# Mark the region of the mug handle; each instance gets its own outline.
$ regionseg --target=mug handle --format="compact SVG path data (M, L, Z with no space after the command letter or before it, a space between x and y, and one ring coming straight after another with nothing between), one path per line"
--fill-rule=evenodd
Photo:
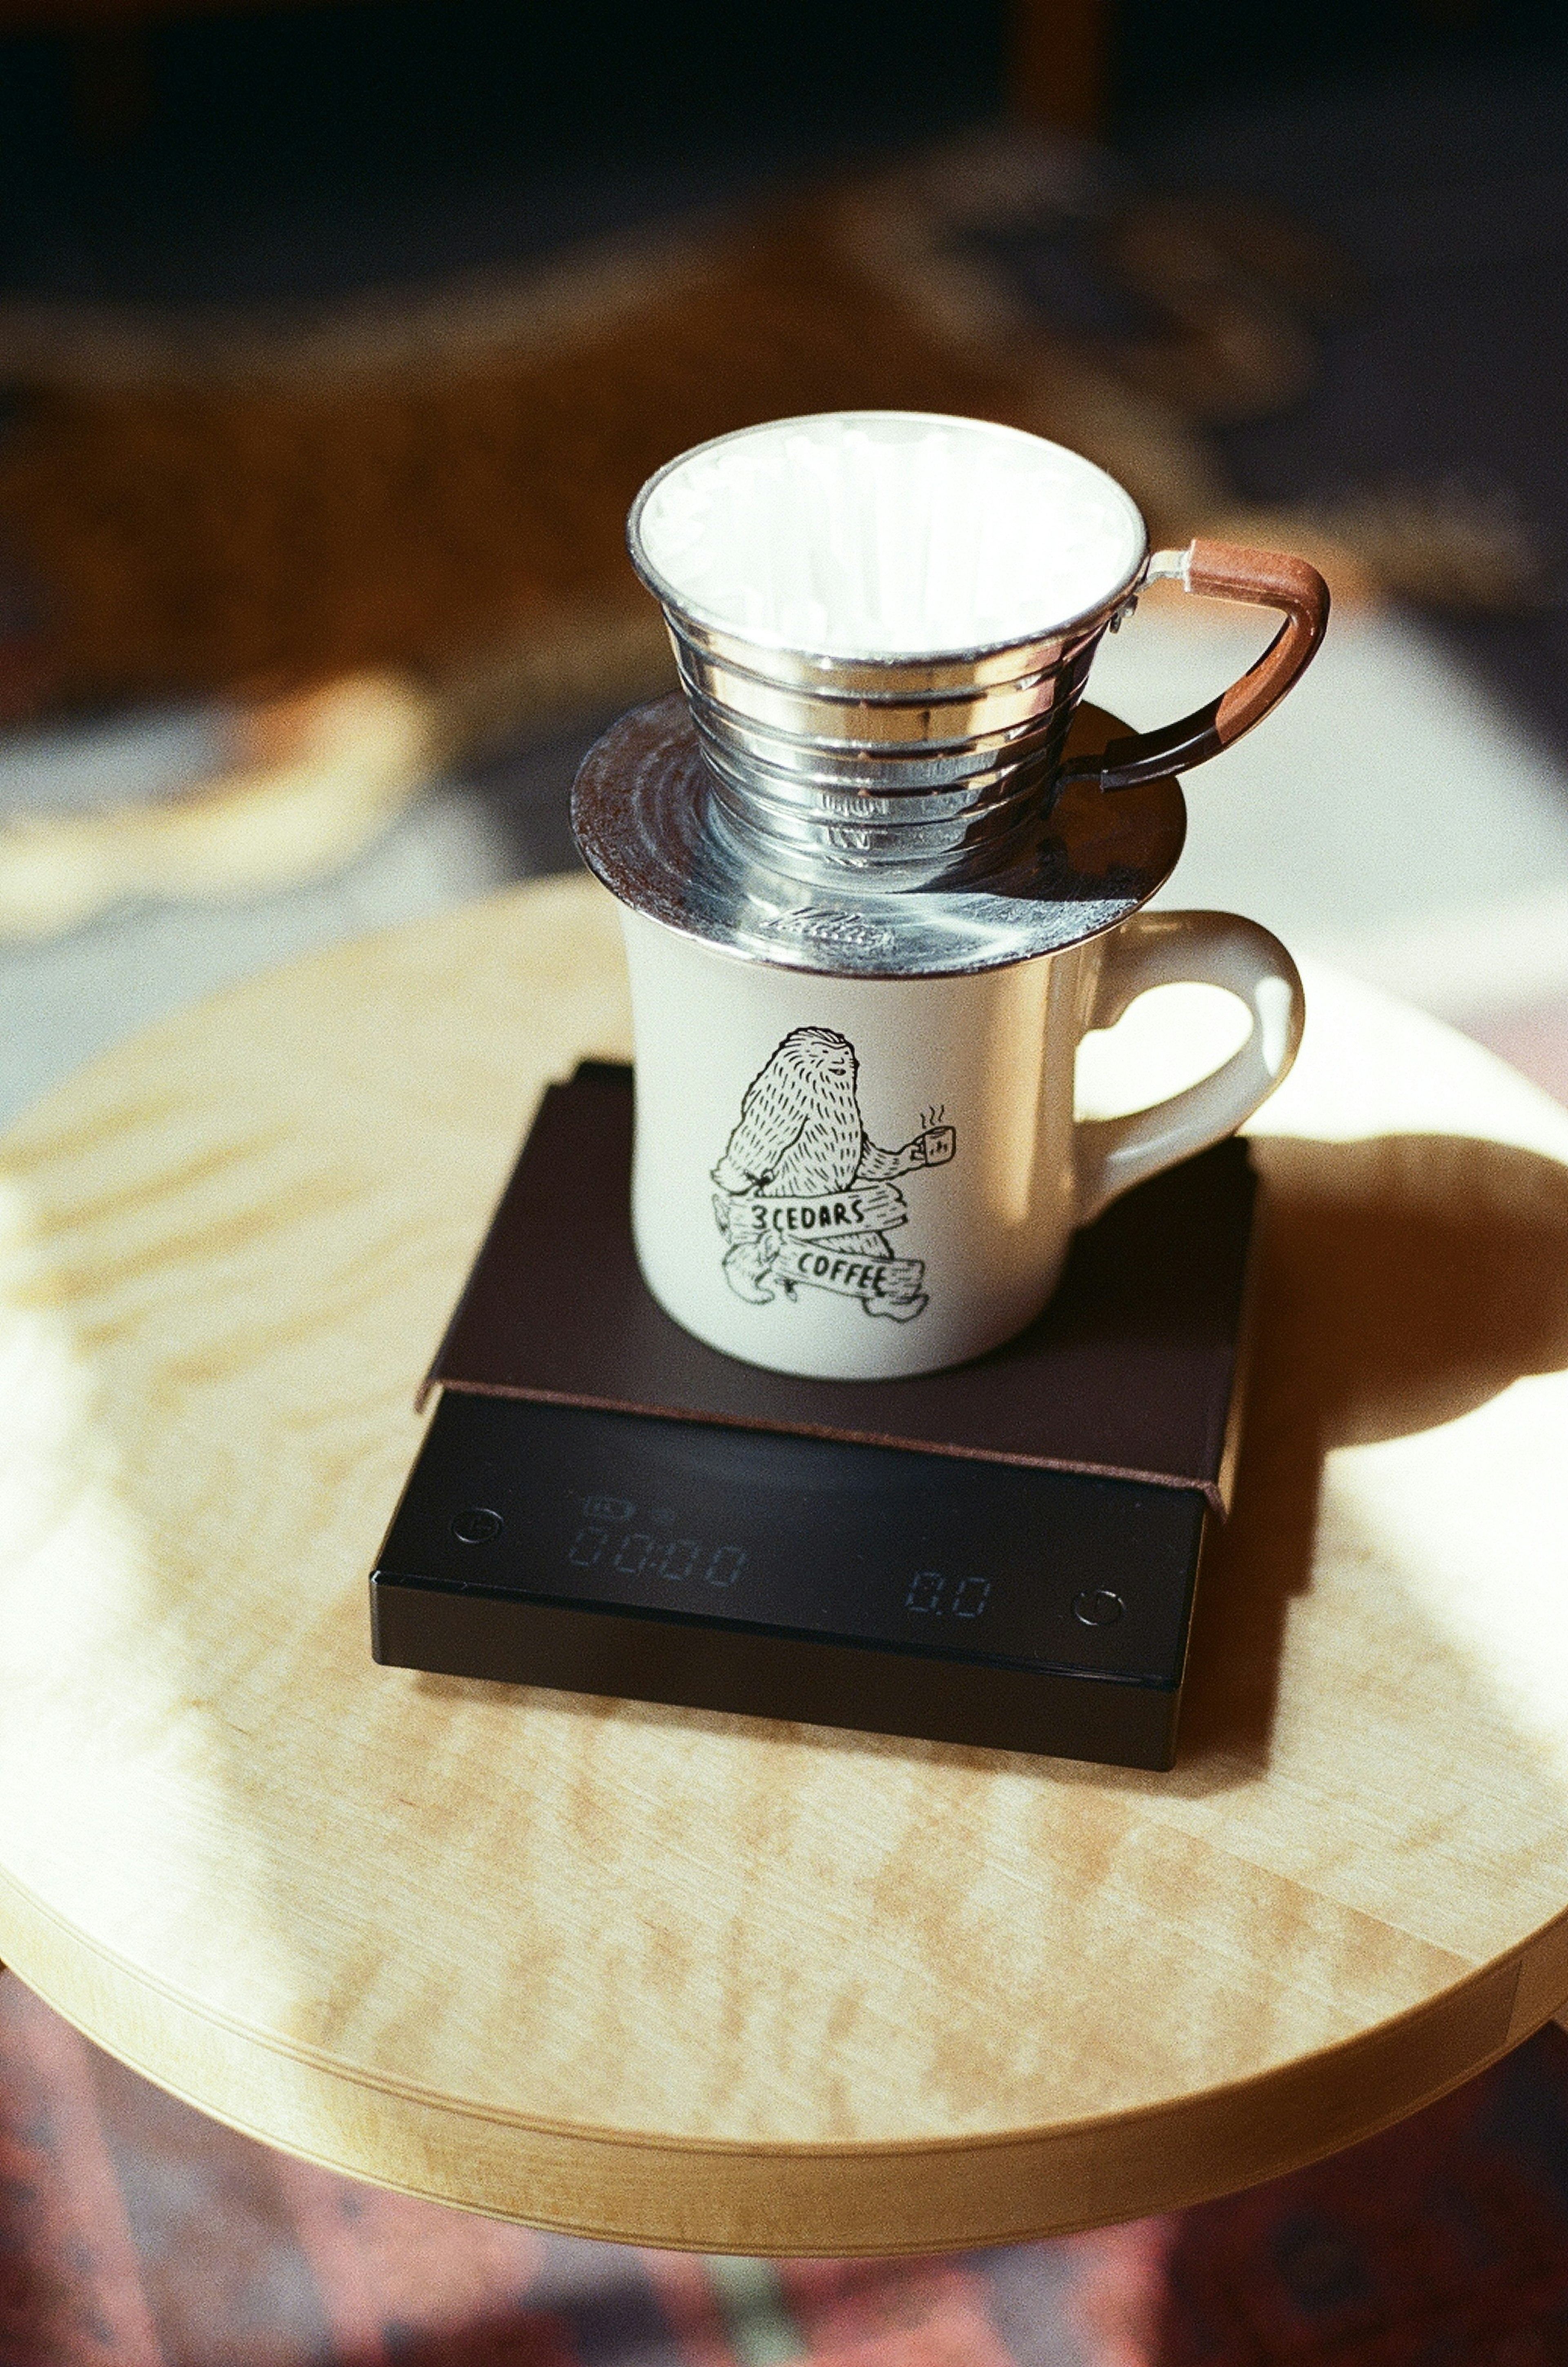
M1075 1224L1087 1224L1125 1190L1234 1133L1276 1088L1292 1067L1302 1037L1305 1009L1302 980L1289 952L1270 933L1253 922L1222 912L1137 912L1107 936L1100 971L1083 1032L1112 1025L1139 994L1162 983L1207 983L1230 991L1249 1005L1253 1024L1247 1041L1213 1074L1153 1106L1115 1119L1078 1121L1075 1132L1077 1191Z
M1099 755L1068 764L1061 778L1091 780L1107 792L1122 789L1201 764L1232 744L1267 715L1298 679L1323 640L1329 611L1329 589L1318 571L1300 557L1198 538L1185 549L1155 552L1142 581L1175 580L1190 593L1284 611L1285 622L1262 657L1222 696L1171 725L1113 741Z

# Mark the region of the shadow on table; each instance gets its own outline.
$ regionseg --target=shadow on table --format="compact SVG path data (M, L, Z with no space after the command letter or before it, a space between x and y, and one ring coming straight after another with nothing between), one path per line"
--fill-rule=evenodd
M1531 1151L1467 1137L1411 1135L1345 1142L1263 1137L1253 1147L1265 1184L1265 1228L1255 1360L1234 1512L1210 1549L1194 1623L1178 1777L1195 1789L1211 1763L1263 1765L1269 1754L1287 1606L1309 1587L1325 1458L1331 1451L1410 1436L1460 1419L1525 1376L1568 1368L1568 1168Z

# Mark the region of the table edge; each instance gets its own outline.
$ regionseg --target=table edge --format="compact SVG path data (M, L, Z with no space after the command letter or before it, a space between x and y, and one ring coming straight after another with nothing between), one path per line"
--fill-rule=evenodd
M397 2191L540 2228L666 2248L763 2256L896 2256L1021 2241L1178 2209L1288 2172L1376 2134L1472 2078L1568 2003L1568 1909L1517 1947L1407 2010L1321 2050L1223 2086L1075 2123L976 2135L825 2144L669 2137L579 2128L416 2095L287 2048L206 2012L105 1953L7 1875L0 1876L0 1954L19 1978L95 2044L186 2102L243 2134L326 2168Z

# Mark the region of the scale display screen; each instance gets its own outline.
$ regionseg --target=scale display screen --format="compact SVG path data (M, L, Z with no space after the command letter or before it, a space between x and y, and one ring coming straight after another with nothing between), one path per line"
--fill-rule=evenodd
M1010 1702L1021 1679L1053 1679L1097 1695L1179 1689L1206 1510L1197 1491L853 1444L448 1391L439 1407L372 1579L378 1659L421 1667L913 1733L965 1725L964 1739L995 1740L954 1704L982 1696L988 1671ZM854 1716L837 1710L858 1693Z

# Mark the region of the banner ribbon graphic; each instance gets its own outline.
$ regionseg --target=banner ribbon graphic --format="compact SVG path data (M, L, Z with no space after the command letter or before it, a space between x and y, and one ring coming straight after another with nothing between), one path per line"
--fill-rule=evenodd
M889 1182L852 1186L841 1193L809 1195L739 1195L720 1203L730 1240L772 1233L792 1238L829 1240L837 1235L894 1229L908 1222L905 1196Z

